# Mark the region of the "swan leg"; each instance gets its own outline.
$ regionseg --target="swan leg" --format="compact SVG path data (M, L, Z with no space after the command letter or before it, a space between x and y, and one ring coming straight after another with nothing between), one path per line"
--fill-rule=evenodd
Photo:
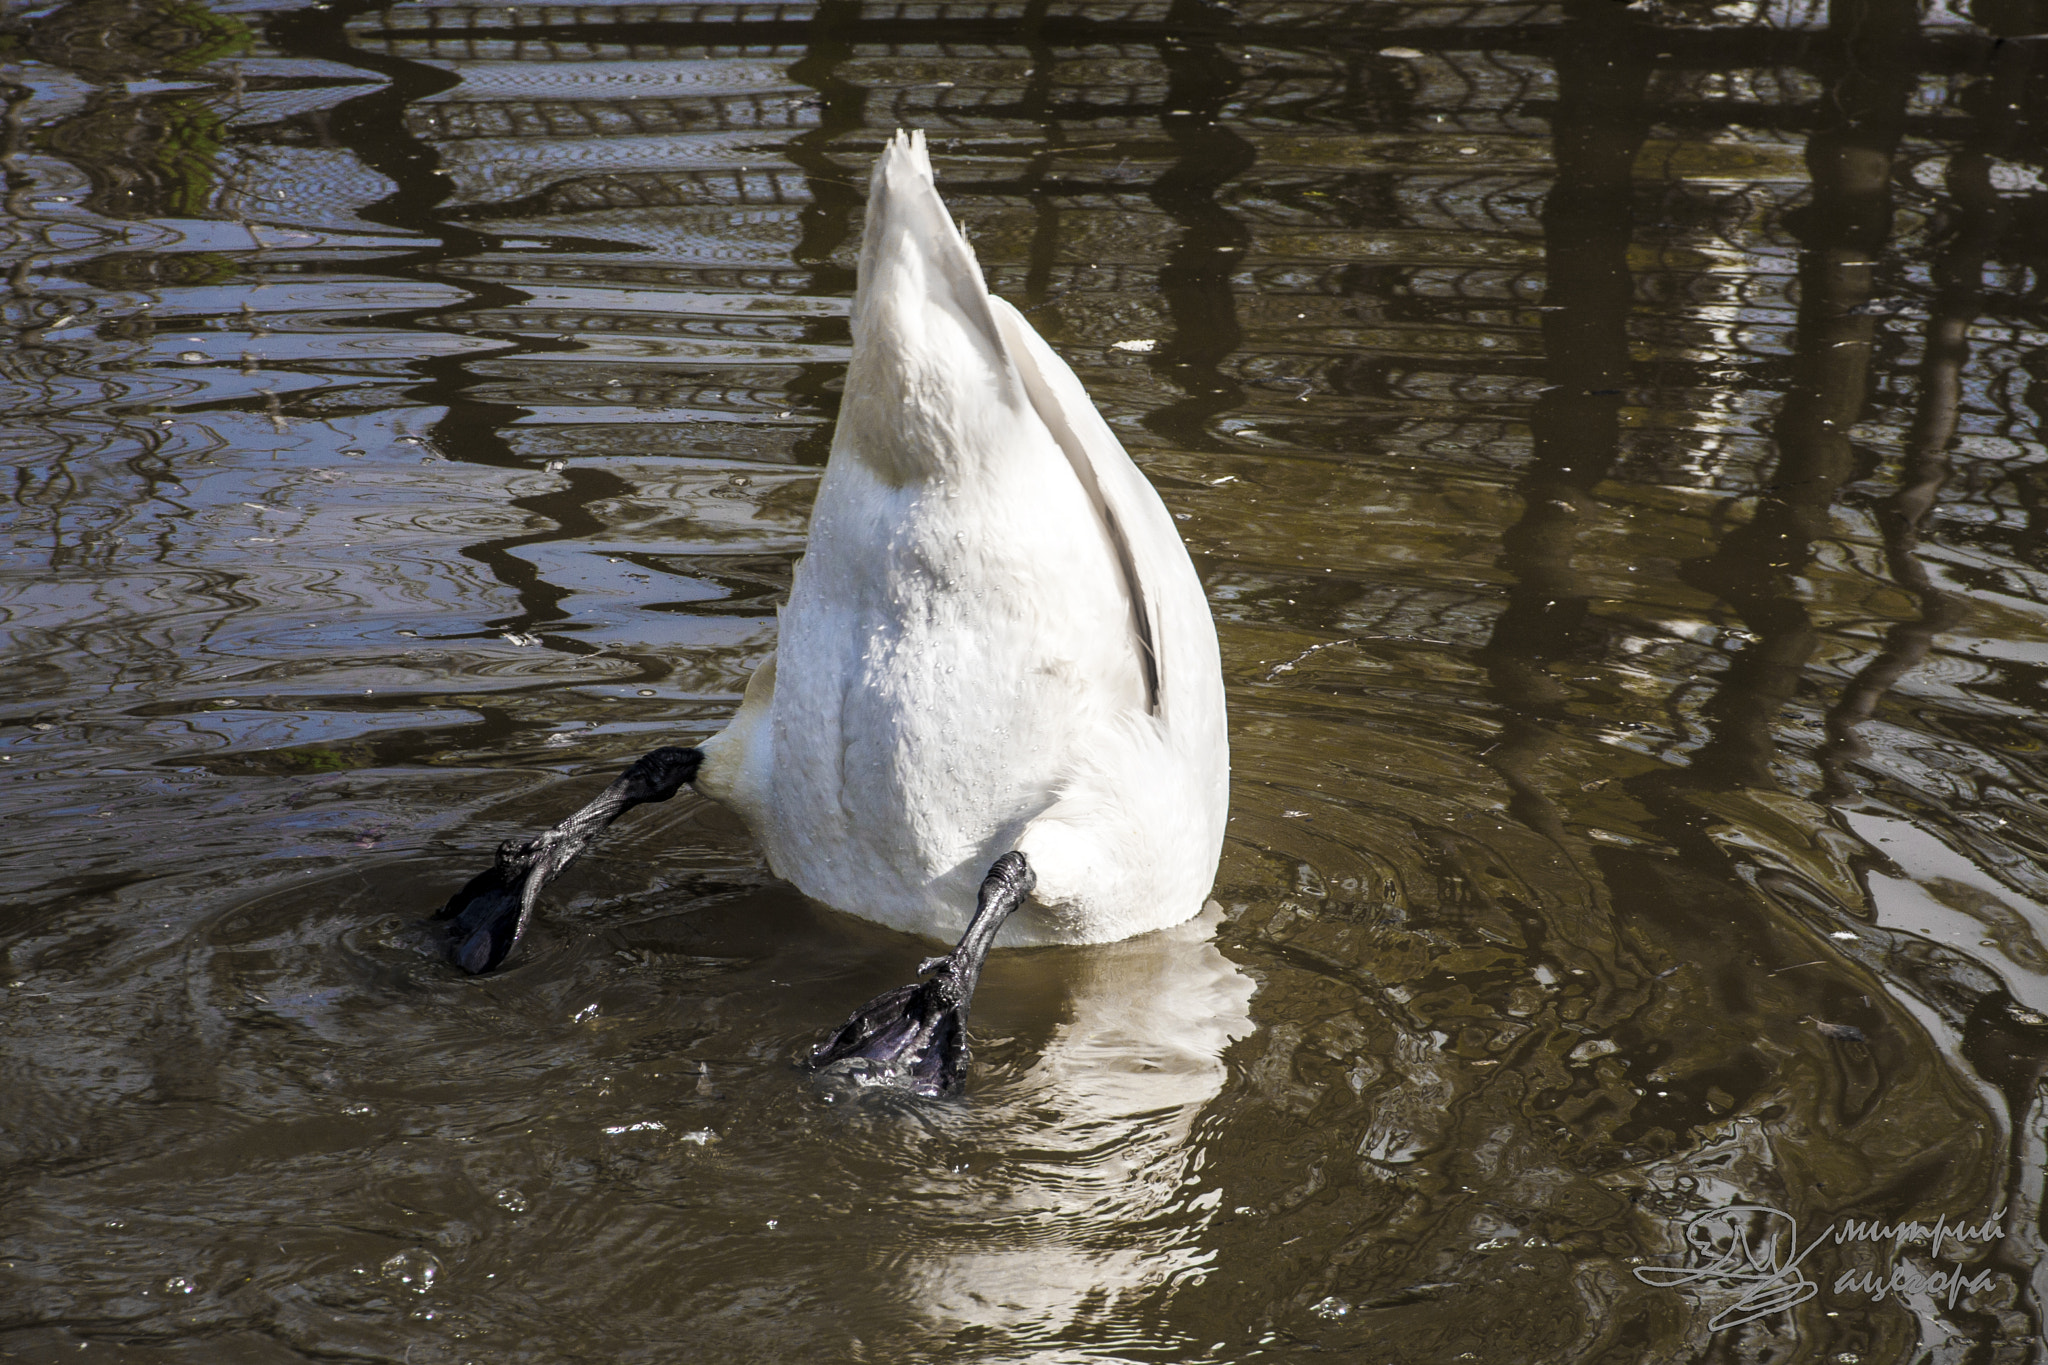
M703 755L697 748L664 747L643 755L593 800L551 829L528 840L509 839L499 846L494 865L464 885L434 917L449 922L448 957L471 975L496 969L516 947L529 922L540 891L571 864L606 826L637 804L666 801L695 778Z
M886 992L861 1007L828 1038L813 1048L808 1064L813 1071L839 1061L858 1060L882 1069L912 1092L934 1098L959 1092L972 1059L965 1025L981 967L1002 923L1032 893L1037 879L1024 854L1013 850L996 859L979 889L976 913L953 952L921 963L917 972L929 979Z

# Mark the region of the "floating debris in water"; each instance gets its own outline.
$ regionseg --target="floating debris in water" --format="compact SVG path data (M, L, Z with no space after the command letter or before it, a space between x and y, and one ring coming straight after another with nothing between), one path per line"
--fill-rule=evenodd
M1110 349L1115 351L1131 353L1151 353L1156 349L1158 342L1154 339L1132 339L1112 343Z
M1807 1021L1812 1023L1823 1036L1837 1041L1862 1043L1867 1041L1866 1034L1859 1028L1852 1025L1828 1022L1807 1015Z

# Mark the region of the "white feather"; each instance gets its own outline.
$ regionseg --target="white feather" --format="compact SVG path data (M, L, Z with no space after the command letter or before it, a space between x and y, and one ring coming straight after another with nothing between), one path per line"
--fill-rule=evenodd
M853 310L854 345L836 437L813 511L810 543L782 617L778 656L758 672L733 723L707 744L698 788L739 812L761 841L773 869L812 897L855 915L948 941L964 930L989 863L1011 848L1024 851L1039 879L1032 901L1008 921L1001 943L1102 942L1184 921L1198 912L1213 880L1227 814L1228 760L1219 654L1205 597L1169 514L1067 367L1015 309L988 294L971 251L936 193L921 134L897 134L874 168Z

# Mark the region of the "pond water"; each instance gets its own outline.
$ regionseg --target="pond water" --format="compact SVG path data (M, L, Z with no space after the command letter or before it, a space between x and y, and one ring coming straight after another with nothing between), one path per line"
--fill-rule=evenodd
M2048 13L2035 0L1334 3L1330 0L512 4L11 0L0 28L7 233L0 537L0 1358L30 1361L2026 1361L2041 1353L2048 1034ZM977 1066L964 1101L919 1104L820 1086L794 1059L928 948L809 903L770 876L736 820L693 798L637 812L554 889L514 963L474 980L441 962L422 920L509 835L552 823L642 750L715 732L772 643L838 401L866 166L895 127L919 127L991 279L1068 358L1178 518L1218 617L1233 716L1234 817L1211 913L1185 930L1107 947L998 953L976 1004ZM1784 1233L1795 1218L1811 1298L1751 1302L1726 1274L1674 1285L1690 1226ZM1967 1229L1844 1242L1847 1219Z

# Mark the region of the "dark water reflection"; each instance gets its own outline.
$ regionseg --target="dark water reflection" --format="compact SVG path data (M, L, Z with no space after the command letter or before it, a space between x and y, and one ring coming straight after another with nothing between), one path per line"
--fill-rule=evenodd
M2048 580L2046 12L2024 0L1421 5L1294 2L336 5L65 0L5 20L6 296L0 887L0 1355L27 1360L1644 1360L2019 1361L2040 1355L2048 1033ZM772 639L837 401L865 165L892 127L921 126L991 277L1072 361L1180 519L1218 610L1234 710L1234 828L1210 921L1151 941L1000 957L977 1010L983 1068L965 1105L896 1107L804 1085L790 1060L817 1029L901 975L918 946L808 905L771 879L732 819L686 802L636 820L562 885L514 969L469 982L431 958L418 920L503 834L549 821L642 749L715 731ZM1926 1245L1823 1247L1811 1302L1717 1330L1732 1296L1648 1285L1631 1271L1676 1262L1689 1215L1748 1201L1786 1210L1810 1236L1848 1219L1997 1221L2000 1237L1943 1250L1986 1279L1962 1295L1837 1292L1840 1272L1934 1267Z

